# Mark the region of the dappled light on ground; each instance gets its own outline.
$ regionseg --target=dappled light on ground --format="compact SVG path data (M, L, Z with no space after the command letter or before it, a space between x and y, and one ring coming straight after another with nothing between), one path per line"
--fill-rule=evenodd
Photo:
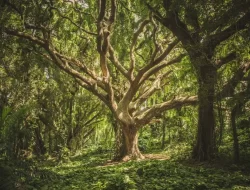
M109 158L109 155L103 154L85 154L61 162L47 163L48 162L35 163L28 165L26 170L20 170L17 172L20 178L18 182L19 185L17 189L33 190L36 189L49 190L58 189L62 190L81 189L97 190L101 189L112 190L126 189L131 190L144 190L155 189L159 190L170 189L184 190L211 189L247 189L250 185L250 178L249 174L245 174L236 167L215 168L214 166L207 164L202 165L181 163L170 159L166 154L145 154L146 159L138 161L118 162L108 162Z

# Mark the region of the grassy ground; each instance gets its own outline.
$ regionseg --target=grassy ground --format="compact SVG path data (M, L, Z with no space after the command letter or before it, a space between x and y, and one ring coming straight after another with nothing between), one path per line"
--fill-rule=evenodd
M189 190L193 189L197 190L216 189L250 189L250 174L246 171L250 168L240 167L233 165L225 167L220 167L220 165L202 164L198 164L187 162L182 162L171 159L168 156L159 154L155 157L158 160L154 160L153 154L149 155L150 159L139 161L132 161L124 163L110 163L106 161L111 158L109 154L88 153L81 155L59 162L47 161L38 163L28 163L21 165L12 171L16 174L15 181L15 189L32 190L72 190L76 189L89 190L99 190L103 189L112 190L123 190L127 189L144 190L159 190L164 189L169 190L173 189L180 190ZM1 189L12 189L13 187L6 186ZM20 168L26 168L25 170Z

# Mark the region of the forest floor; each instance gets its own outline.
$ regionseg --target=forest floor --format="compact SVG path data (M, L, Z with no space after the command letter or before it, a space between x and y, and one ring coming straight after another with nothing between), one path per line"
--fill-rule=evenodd
M72 157L59 161L52 160L31 162L24 162L13 170L15 174L15 189L22 190L71 190L78 189L99 190L103 189L112 190L185 190L228 189L239 189L250 190L250 169L245 166L228 165L225 167L219 164L209 164L207 163L199 164L188 161L179 161L175 160L165 153L147 154L145 160L114 163L109 162L111 155L107 153L92 152ZM11 189L7 184L1 188L6 190ZM14 178L10 178L6 181L14 180Z

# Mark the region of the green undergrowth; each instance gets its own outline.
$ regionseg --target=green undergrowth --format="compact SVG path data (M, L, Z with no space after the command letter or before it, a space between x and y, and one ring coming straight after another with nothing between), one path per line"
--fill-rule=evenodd
M203 163L203 165L182 163L174 160L152 160L132 161L124 163L106 163L110 156L110 155L102 153L103 154L85 154L73 157L63 162L44 161L42 162L26 162L26 164L20 165L13 169L12 169L15 174L15 185L15 189L38 190L38 189L45 190L73 190L71 189L96 190L104 189L111 190L124 190L128 189L141 190L157 190L164 189L189 190L193 189L197 190L216 189L250 189L250 178L249 174L241 172L238 167L216 168ZM8 189L8 183L4 188L2 185L2 189ZM9 185L9 190L14 187Z

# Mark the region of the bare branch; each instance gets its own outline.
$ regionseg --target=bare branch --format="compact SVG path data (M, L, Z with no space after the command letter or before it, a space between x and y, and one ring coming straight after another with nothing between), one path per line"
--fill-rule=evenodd
M110 45L109 48L109 58L110 60L113 64L122 74L125 78L130 79L128 73L128 72L119 61L115 54L113 47Z
M135 120L137 124L141 126L146 124L149 123L152 118L156 115L164 111L171 109L180 107L186 105L196 105L198 101L198 97L196 96L190 96L186 97L183 97L175 98L166 102L160 103L161 104L156 104L150 108L146 108L145 110L142 110L142 113L137 113L135 116L136 119Z
M75 22L70 18L62 14L60 10L59 10L55 7L50 7L55 10L56 10L60 17L69 21L70 21L71 25L72 24L82 31L90 35L97 36L97 34L92 32L88 31Z
M163 74L157 76L157 78L153 81L151 85L147 85L148 87L149 88L144 88L142 89L142 93L139 94L138 97L135 102L132 102L130 107L131 109L135 109L137 108L151 96L156 92L156 91L161 90L162 87L166 85L165 81L163 84L162 80L166 78L172 71L170 71Z
M155 60L150 64L155 65L159 63L165 59L173 49L179 42L178 38L177 40L176 38L174 41L170 43L163 53Z
M129 74L132 81L134 77L133 74L133 73L135 66L135 61L134 50L139 36L143 31L144 27L151 21L149 20L144 20L140 25L137 31L134 33L132 41L130 48L130 65Z
M112 55L112 48L110 48L110 37L112 26L115 20L116 8L116 1L114 0L111 1L111 13L108 21L105 17L107 1L106 3L106 0L99 0L98 3L99 12L97 24L98 35L97 38L97 49L100 55L100 65L102 72L103 77L103 81L107 90L105 91L108 93L108 97L110 102L110 105L114 111L117 107L117 104L115 100L114 90L113 89L110 78L110 73L109 69L107 65L107 54L110 50ZM115 63L120 64L115 59L113 56Z
M160 64L177 44L178 44L179 41L178 40L174 40L166 49L157 59L150 63L140 70L135 78L134 83L138 83L137 89L152 75L159 71L161 69L167 66L180 61L183 57L183 55L178 56L177 58L172 60L168 62L163 62L165 63Z
M91 86L92 85L95 83L96 83L94 76L89 70L85 69L85 72L91 76L92 74L93 79L87 78L82 75L77 71L71 68L69 64L68 60L75 60L71 58L67 58L67 57L60 54L56 51L55 50L50 48L48 44L41 40L26 33L21 32L7 29L5 27L5 30L4 30L7 34L15 36L26 39L30 41L35 43L35 44L39 45L45 49L48 53L53 62L66 72L75 77L81 80L87 84ZM66 60L64 60L60 58L64 58ZM77 63L77 62L78 61L74 62ZM47 58L49 59L48 56ZM79 65L79 62L78 63Z
M4 32L7 34L18 37L26 39L35 43L36 44L41 45L39 46L45 47L46 44L44 40L38 38L30 35L26 33L17 31L18 30L11 30L7 28L4 28Z
M182 54L173 59L169 61L163 62L160 64L158 64L153 67L144 73L140 79L139 85L142 85L145 81L146 80L151 76L154 74L155 74L162 69L173 64L177 63L181 61L184 56L185 58L185 54Z
M61 68L63 70L74 77L77 78L83 82L90 86L94 85L96 82L95 80L88 78L84 76L80 73L71 67L70 68L69 62L66 61L62 59L55 54L58 53L52 50L54 49L50 49L50 47L44 49L48 52L48 53L55 64Z
M114 112L115 111L111 105L107 97L108 96L106 96L102 93L98 91L96 87L93 84L92 86L88 85L81 80L80 79L76 79L76 80L80 86L81 86L87 90L92 93L96 96L103 102L105 103L105 105L109 107L112 112Z

